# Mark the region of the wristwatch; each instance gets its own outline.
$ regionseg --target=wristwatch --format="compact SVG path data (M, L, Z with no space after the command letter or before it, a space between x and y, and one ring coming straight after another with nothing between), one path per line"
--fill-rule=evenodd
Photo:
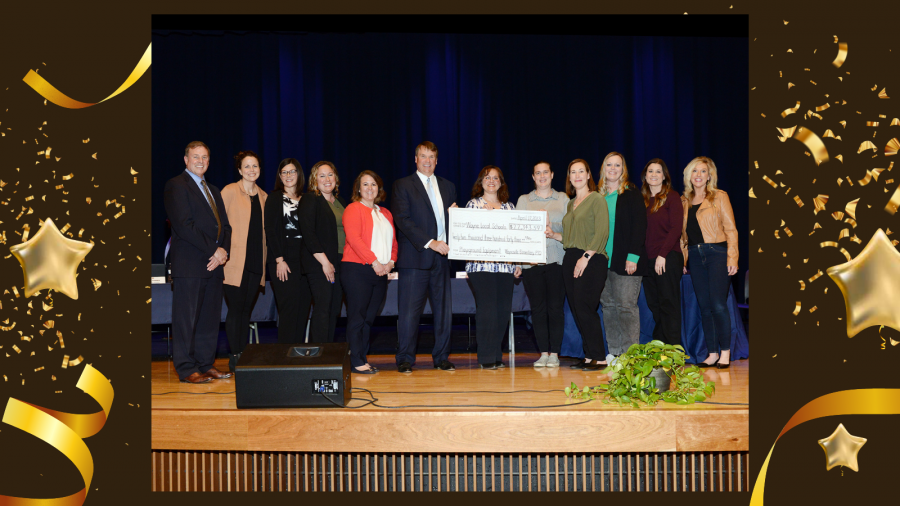
M583 255L583 256L585 259L589 259L591 258L591 254L590 256L586 251Z

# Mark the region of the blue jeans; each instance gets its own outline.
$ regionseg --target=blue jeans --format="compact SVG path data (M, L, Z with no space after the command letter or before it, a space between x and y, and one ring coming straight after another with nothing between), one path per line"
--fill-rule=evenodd
M701 313L702 325L709 353L730 350L731 338L731 319L727 307L727 297L730 284L730 277L727 271L727 246L707 243L688 247L688 266Z

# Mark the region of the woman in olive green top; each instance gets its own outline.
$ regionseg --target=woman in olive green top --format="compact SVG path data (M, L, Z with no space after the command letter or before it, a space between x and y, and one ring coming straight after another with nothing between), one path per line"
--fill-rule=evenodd
M338 194L339 179L333 163L321 160L312 167L309 180L309 195L300 200L298 214L303 240L300 257L303 274L307 276L314 303L314 309L310 326L310 342L333 342L336 322L341 310L342 293L340 280L342 255L345 242L342 217L346 203Z
M570 198L563 221L562 241L565 252L563 267L565 289L571 311L582 336L585 362L574 364L571 368L581 368L586 371L599 370L606 367L606 352L604 344L600 317L597 311L607 276L608 264L605 248L609 233L609 217L606 201L598 194L587 161L577 158L569 164L566 191ZM599 259L592 258L599 254Z

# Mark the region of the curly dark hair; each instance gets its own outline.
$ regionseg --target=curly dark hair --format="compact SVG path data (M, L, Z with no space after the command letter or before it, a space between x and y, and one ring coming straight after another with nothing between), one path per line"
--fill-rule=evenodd
M488 165L481 170L473 187L471 197L473 199L481 197L484 193L484 189L482 185L483 178L488 175L491 170L497 170L501 184L501 185L498 191L498 198L501 203L505 203L508 201L509 197L508 187L502 172L499 167L492 165Z

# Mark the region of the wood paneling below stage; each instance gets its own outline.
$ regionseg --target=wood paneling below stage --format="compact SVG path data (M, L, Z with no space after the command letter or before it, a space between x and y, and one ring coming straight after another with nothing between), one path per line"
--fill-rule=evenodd
M655 407L625 408L597 401L563 407L539 408L543 406L567 404L563 392L546 392L563 388L573 381L581 386L601 384L606 377L565 367L553 370L532 368L536 355L517 355L516 367L492 371L479 370L473 354L451 356L457 368L455 373L415 367L413 375L398 375L391 356L372 356L369 361L382 370L374 376L352 375L353 386L372 390L382 406L414 405L419 407L396 409L367 406L361 409L322 408L307 409L236 410L233 380L221 380L202 385L180 384L169 361L152 363L152 393L179 392L152 397L152 449L159 450L294 452L473 453L642 452L745 451L749 450L749 360L737 361L727 371L707 371L707 378L716 381L718 391L709 401L728 404L699 404L684 406L662 403ZM430 356L420 356L417 363L430 365ZM531 392L498 393L524 389ZM223 369L228 366L221 360L217 367ZM527 410L510 406L535 406ZM353 397L366 397L356 390ZM354 399L350 406L362 404Z

